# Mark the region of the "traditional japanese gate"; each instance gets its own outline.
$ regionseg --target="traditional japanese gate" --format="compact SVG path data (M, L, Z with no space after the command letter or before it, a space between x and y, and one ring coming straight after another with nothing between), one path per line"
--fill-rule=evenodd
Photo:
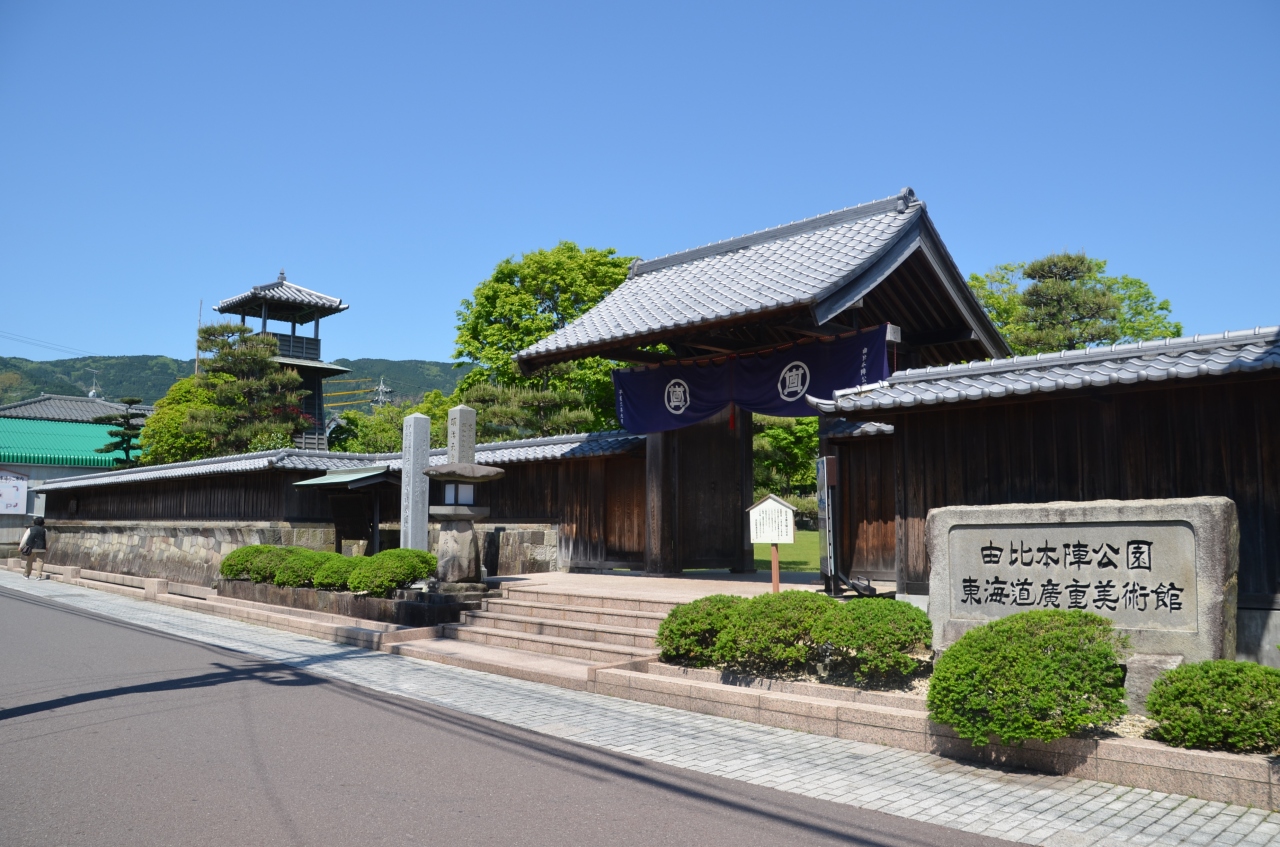
M891 324L901 329L887 355L882 336L879 355L890 367L948 363L1004 355L1009 351L949 257L922 204L909 188L893 197L662 258L633 264L628 279L593 309L515 358L525 374L558 362L599 355L645 368L618 373L620 421L634 432L646 432L646 572L663 575L693 568L754 569L745 511L753 500L751 409L774 414L810 414L805 396L829 397L833 389L871 382L884 376L872 363L864 370L861 353L870 335L862 330Z

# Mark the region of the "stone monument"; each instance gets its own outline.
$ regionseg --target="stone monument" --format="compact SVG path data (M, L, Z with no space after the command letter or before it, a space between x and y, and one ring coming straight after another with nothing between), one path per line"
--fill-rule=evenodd
M1080 502L946 507L930 511L926 521L927 551L931 569L928 614L933 624L935 649L945 648L974 626L1015 613L1037 609L1082 609L1108 617L1130 639L1126 683L1131 709L1140 712L1156 675L1181 663L1235 657L1239 526L1234 502L1221 496L1184 499Z
M503 478L504 471L499 468L475 464L475 443L476 411L464 405L453 408L449 411L447 463L443 465L426 468L425 475L443 486L443 504L430 506L430 515L441 521L436 553L438 562L436 578L442 583L481 583L481 556L479 542L473 520L489 516L489 508L476 505L476 491L481 484Z
M419 413L415 413L406 417L403 424L403 439L401 485L401 532L400 547L405 548L429 551L429 480L425 473L430 465L430 418Z

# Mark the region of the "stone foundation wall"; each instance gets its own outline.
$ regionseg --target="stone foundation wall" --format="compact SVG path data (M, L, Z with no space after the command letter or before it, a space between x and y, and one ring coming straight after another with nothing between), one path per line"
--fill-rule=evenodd
M251 544L291 545L326 551L334 550L333 524L272 522L243 523L211 521L207 522L91 522L59 521L50 524L51 538L48 561L53 564L213 587L223 557L234 549ZM482 559L489 577L562 570L558 554L558 532L550 525L476 524L481 534ZM344 540L344 554L363 555L365 543ZM383 545L394 545L398 539L398 529L382 529ZM430 541L434 550L438 537L438 523L432 525Z
M322 524L203 522L176 524L164 522L98 522L88 523L59 521L50 524L51 536L48 560L54 564L213 587L223 557L234 549L251 544L293 545L319 550L333 550L334 532L332 525Z

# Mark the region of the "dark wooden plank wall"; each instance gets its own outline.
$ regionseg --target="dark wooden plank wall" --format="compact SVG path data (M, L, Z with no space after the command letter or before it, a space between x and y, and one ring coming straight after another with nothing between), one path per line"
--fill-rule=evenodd
M838 460L837 507L841 511L837 528L837 564L845 575L892 574L895 570L896 543L895 532L895 455L892 435L833 440L832 445Z
M264 471L255 473L225 474L49 492L46 498L46 518L68 520L172 520L195 521L210 520L330 522L331 514L326 493L307 488L297 489L292 483L319 475L313 472Z
M561 558L568 562L641 561L644 553L644 460L638 457L618 456L612 457L507 465L504 479L481 487L480 504L490 506L490 523L548 523L558 526ZM437 486L433 486L432 501L439 497Z
M1164 385L1075 392L1000 403L970 403L899 414L894 441L899 482L900 578L911 592L927 591L929 569L925 550L924 519L930 509L942 506L1110 499L1151 499L1219 495L1236 501L1241 529L1240 595L1280 595L1280 394L1280 378L1269 374L1214 380L1170 381Z
M644 458L628 456L508 465L505 479L480 487L479 504L491 507L490 522L558 524L565 561L643 561L644 546ZM327 493L313 488L296 488L292 483L320 475L314 472L262 471L48 492L45 515L52 520L292 521L329 523L333 519ZM399 521L399 490L380 491L380 518L384 524ZM442 502L442 486L432 485L431 502Z

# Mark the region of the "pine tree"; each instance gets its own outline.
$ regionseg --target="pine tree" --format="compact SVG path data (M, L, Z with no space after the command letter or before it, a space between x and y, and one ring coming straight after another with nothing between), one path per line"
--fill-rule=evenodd
M300 409L301 399L310 392L299 390L302 380L295 370L282 367L274 358L278 353L278 342L269 334L253 333L242 324L224 323L200 327L197 350L211 356L202 360L199 386L212 393L213 407L191 409L185 429L205 434L212 442L215 456L249 452L251 444L282 444L315 422Z
M134 410L134 407L142 403L142 399L135 397L121 398L119 402L125 406L122 411L93 418L93 423L110 424L116 428L108 429L108 434L113 440L95 451L99 453L111 454L123 451L124 457L116 457L112 460L118 468L130 468L138 465L138 459L134 457L134 453L140 453L141 449L137 443L146 419L146 414Z
M582 392L565 389L539 389L511 386L499 386L488 383L481 383L472 386L462 393L462 402L477 410L478 439L482 441L499 441L569 434L589 429L594 419L592 411L587 407Z

